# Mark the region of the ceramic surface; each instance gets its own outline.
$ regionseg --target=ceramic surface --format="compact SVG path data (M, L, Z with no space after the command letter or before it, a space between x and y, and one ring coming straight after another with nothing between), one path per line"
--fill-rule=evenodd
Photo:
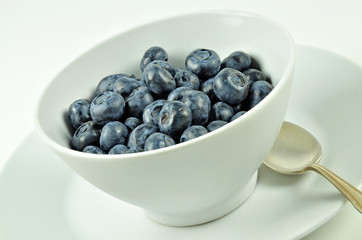
M157 221L168 225L183 226L203 223L219 218L236 208L248 198L254 189L257 170L270 149L283 121L289 100L295 59L294 44L288 32L277 23L267 18L247 12L210 12L181 16L159 21L130 31L117 36L95 47L77 59L58 74L46 90L39 104L36 121L37 130L44 141L70 166L81 176L102 190L124 201L146 209L151 217ZM202 47L216 50L222 59L235 50L244 50L257 60L261 68L270 78L275 86L274 90L259 104L240 118L224 127L196 139L170 147L148 152L123 155L103 156L78 152L69 149L70 134L63 118L70 103L77 99L90 95L101 78L107 75L121 72L140 76L139 63L144 51L154 45L162 46L168 53L170 57L169 61L177 66L183 66L183 62L188 53L197 48ZM193 36L190 42L189 35Z
M300 239L333 217L340 209L345 201L341 194L327 181L313 172L298 176L288 176L275 173L263 166L260 170L257 184L254 193L247 202L233 212L222 218L206 224L188 228L168 227L156 223L145 216L142 210L110 196L91 185L77 175L70 169L33 133L21 143L8 161L0 176L0 239L55 240L71 239L75 240L112 239L156 240L169 239L193 239L197 240L242 239L258 240L263 239ZM355 186L362 188L361 163L360 158L362 151L360 147L362 126L362 110L358 107L362 99L362 69L357 65L337 55L320 49L303 46L297 46L297 64L290 105L286 118L308 129L321 141L324 153L321 163L339 174ZM344 84L340 84L340 78L344 78Z

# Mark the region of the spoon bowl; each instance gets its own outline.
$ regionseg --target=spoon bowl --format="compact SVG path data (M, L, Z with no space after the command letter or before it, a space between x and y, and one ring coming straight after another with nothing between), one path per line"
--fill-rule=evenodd
M289 122L284 122L277 139L274 144L272 150L267 157L263 163L275 171L286 174L299 174L305 172L310 164L319 162L321 158L322 154L322 149L320 144L316 138L310 133L299 126ZM291 158L291 152L294 155Z
M273 146L270 152L264 161L264 164L273 170L280 173L287 174L298 174L306 172L308 170L312 170L320 174L332 183L353 205L362 214L362 192L326 168L319 164L322 154L322 149L320 144L316 138L310 133L301 127L289 122L284 122Z

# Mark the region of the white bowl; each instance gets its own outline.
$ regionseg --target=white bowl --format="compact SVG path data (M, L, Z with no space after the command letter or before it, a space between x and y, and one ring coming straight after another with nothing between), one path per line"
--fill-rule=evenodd
M151 23L113 37L90 50L71 63L56 76L45 91L39 103L36 115L36 129L41 137L72 169L89 182L105 192L119 199L138 206L146 210L148 216L163 224L177 226L185 226L199 224L219 218L238 207L252 194L257 178L257 171L271 148L282 124L289 100L295 61L294 43L288 32L276 22L265 17L247 12L226 12L205 12L179 16ZM144 51L152 46L162 46L168 53L170 62L178 66L184 66L184 60L188 53L197 48L206 48L215 50L222 59L236 50L245 51L258 61L263 71L270 77L275 88L261 103L236 120L217 130L193 140L167 148L141 153L122 155L105 155L87 154L70 149L69 144L71 137L65 119L68 107L76 99L91 96L100 79L107 75L121 73L140 75L139 63Z

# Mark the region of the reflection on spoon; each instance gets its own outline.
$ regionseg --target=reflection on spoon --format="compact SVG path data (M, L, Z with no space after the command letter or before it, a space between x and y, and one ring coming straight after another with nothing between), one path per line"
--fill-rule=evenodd
M317 163L320 161L322 152L321 146L316 138L306 130L294 124L288 122L284 122L272 149L264 161L264 164L276 172L287 174L297 174L302 173L308 170L312 170L322 175L334 185L353 205L362 214L362 192L329 170Z

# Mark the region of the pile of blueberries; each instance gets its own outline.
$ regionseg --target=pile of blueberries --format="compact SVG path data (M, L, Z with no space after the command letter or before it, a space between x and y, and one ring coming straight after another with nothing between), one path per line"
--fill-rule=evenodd
M91 101L87 99L78 99L71 104L68 111L69 124L75 129L71 142L71 148L80 151L99 154L121 154L141 152L162 148L193 139L219 128L241 116L256 105L272 91L273 87L263 72L256 68L256 63L246 52L236 51L232 53L222 61L214 50L206 49L195 49L185 58L185 69L172 65L168 60L168 54L163 48L155 46L147 50L141 60L140 67L142 71L142 78L138 79L134 76L121 73L107 76L100 81L96 89L95 96Z

